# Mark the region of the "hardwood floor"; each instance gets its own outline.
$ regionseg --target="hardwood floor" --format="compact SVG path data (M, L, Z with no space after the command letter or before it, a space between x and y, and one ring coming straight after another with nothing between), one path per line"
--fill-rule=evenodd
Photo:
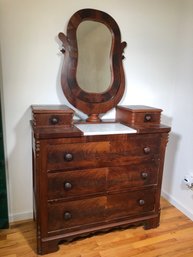
M51 254L45 255L47 257L57 257L61 256L70 257L145 257L193 257L193 221L190 220L179 211L168 203L168 202L162 199L161 204L162 206L161 221L159 228L149 230L145 230L141 227L134 227L124 230L116 230L112 232L97 235L87 238L78 240L67 244L68 243L61 244L59 251ZM40 256L35 253L36 246L35 229L33 220L19 223L11 224L10 229L0 230L0 257L33 257Z

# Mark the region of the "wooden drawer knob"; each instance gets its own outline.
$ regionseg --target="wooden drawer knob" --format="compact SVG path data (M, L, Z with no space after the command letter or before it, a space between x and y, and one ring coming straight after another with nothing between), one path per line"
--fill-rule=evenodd
M64 184L64 188L65 190L69 190L72 189L72 184L68 182L65 182Z
M151 151L150 147L144 147L144 149L143 150L145 154L149 154Z
M67 153L64 155L64 159L67 161L72 161L73 159L73 155L71 153Z
M142 199L139 200L139 205L142 206L145 204L145 201Z
M64 214L64 218L65 220L69 220L73 217L72 216L70 212L65 212Z
M66 52L64 48L63 48L59 51L64 54Z
M55 125L59 123L59 118L55 116L52 116L50 119L50 123L53 125Z
M147 179L148 175L148 173L147 172L143 172L142 171L141 176L143 179Z
M150 114L146 114L144 120L147 122L152 120L152 116Z

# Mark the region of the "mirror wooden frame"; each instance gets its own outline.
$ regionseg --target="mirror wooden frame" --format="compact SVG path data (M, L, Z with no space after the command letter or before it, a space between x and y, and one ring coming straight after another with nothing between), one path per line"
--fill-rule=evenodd
M64 60L61 75L61 83L64 94L69 102L76 108L88 115L88 122L100 122L100 115L105 113L116 106L119 102L124 94L125 86L125 81L123 67L122 63L123 55L123 51L126 46L126 42L121 42L121 37L119 28L115 20L111 16L104 12L98 10L92 9L83 9L78 11L71 17L67 26L67 35L61 32L58 36L62 43L62 49L61 51L64 55ZM76 76L78 59L77 37L76 34L79 24L86 20L96 21L102 23L108 27L112 35L112 43L110 55L111 75L111 83L106 91L101 93L93 93L87 92L80 88L77 82Z

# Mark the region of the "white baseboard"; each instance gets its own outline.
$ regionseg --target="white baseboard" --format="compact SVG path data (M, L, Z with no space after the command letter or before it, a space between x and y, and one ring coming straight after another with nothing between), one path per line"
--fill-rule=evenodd
M193 215L192 211L190 211L181 203L177 201L174 197L170 195L166 192L162 190L162 193L161 194L163 197L164 198L178 209L185 215L190 219L193 221Z
M33 212L21 212L23 213L18 213L10 214L9 217L9 222L21 221L31 219L33 218Z

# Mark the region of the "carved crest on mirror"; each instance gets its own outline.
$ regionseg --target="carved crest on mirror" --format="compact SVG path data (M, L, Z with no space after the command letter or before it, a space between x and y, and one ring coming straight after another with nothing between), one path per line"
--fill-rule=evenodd
M123 56L123 51L126 45L126 42L121 42L121 37L119 28L115 20L111 16L104 12L92 9L83 9L78 11L71 17L67 26L67 34L59 33L59 38L62 42L62 53L64 54L64 58L61 79L62 88L65 95L69 102L76 108L88 115L87 121L94 122L100 121L99 116L113 108L119 103L123 95L125 87L125 82L122 62Z

